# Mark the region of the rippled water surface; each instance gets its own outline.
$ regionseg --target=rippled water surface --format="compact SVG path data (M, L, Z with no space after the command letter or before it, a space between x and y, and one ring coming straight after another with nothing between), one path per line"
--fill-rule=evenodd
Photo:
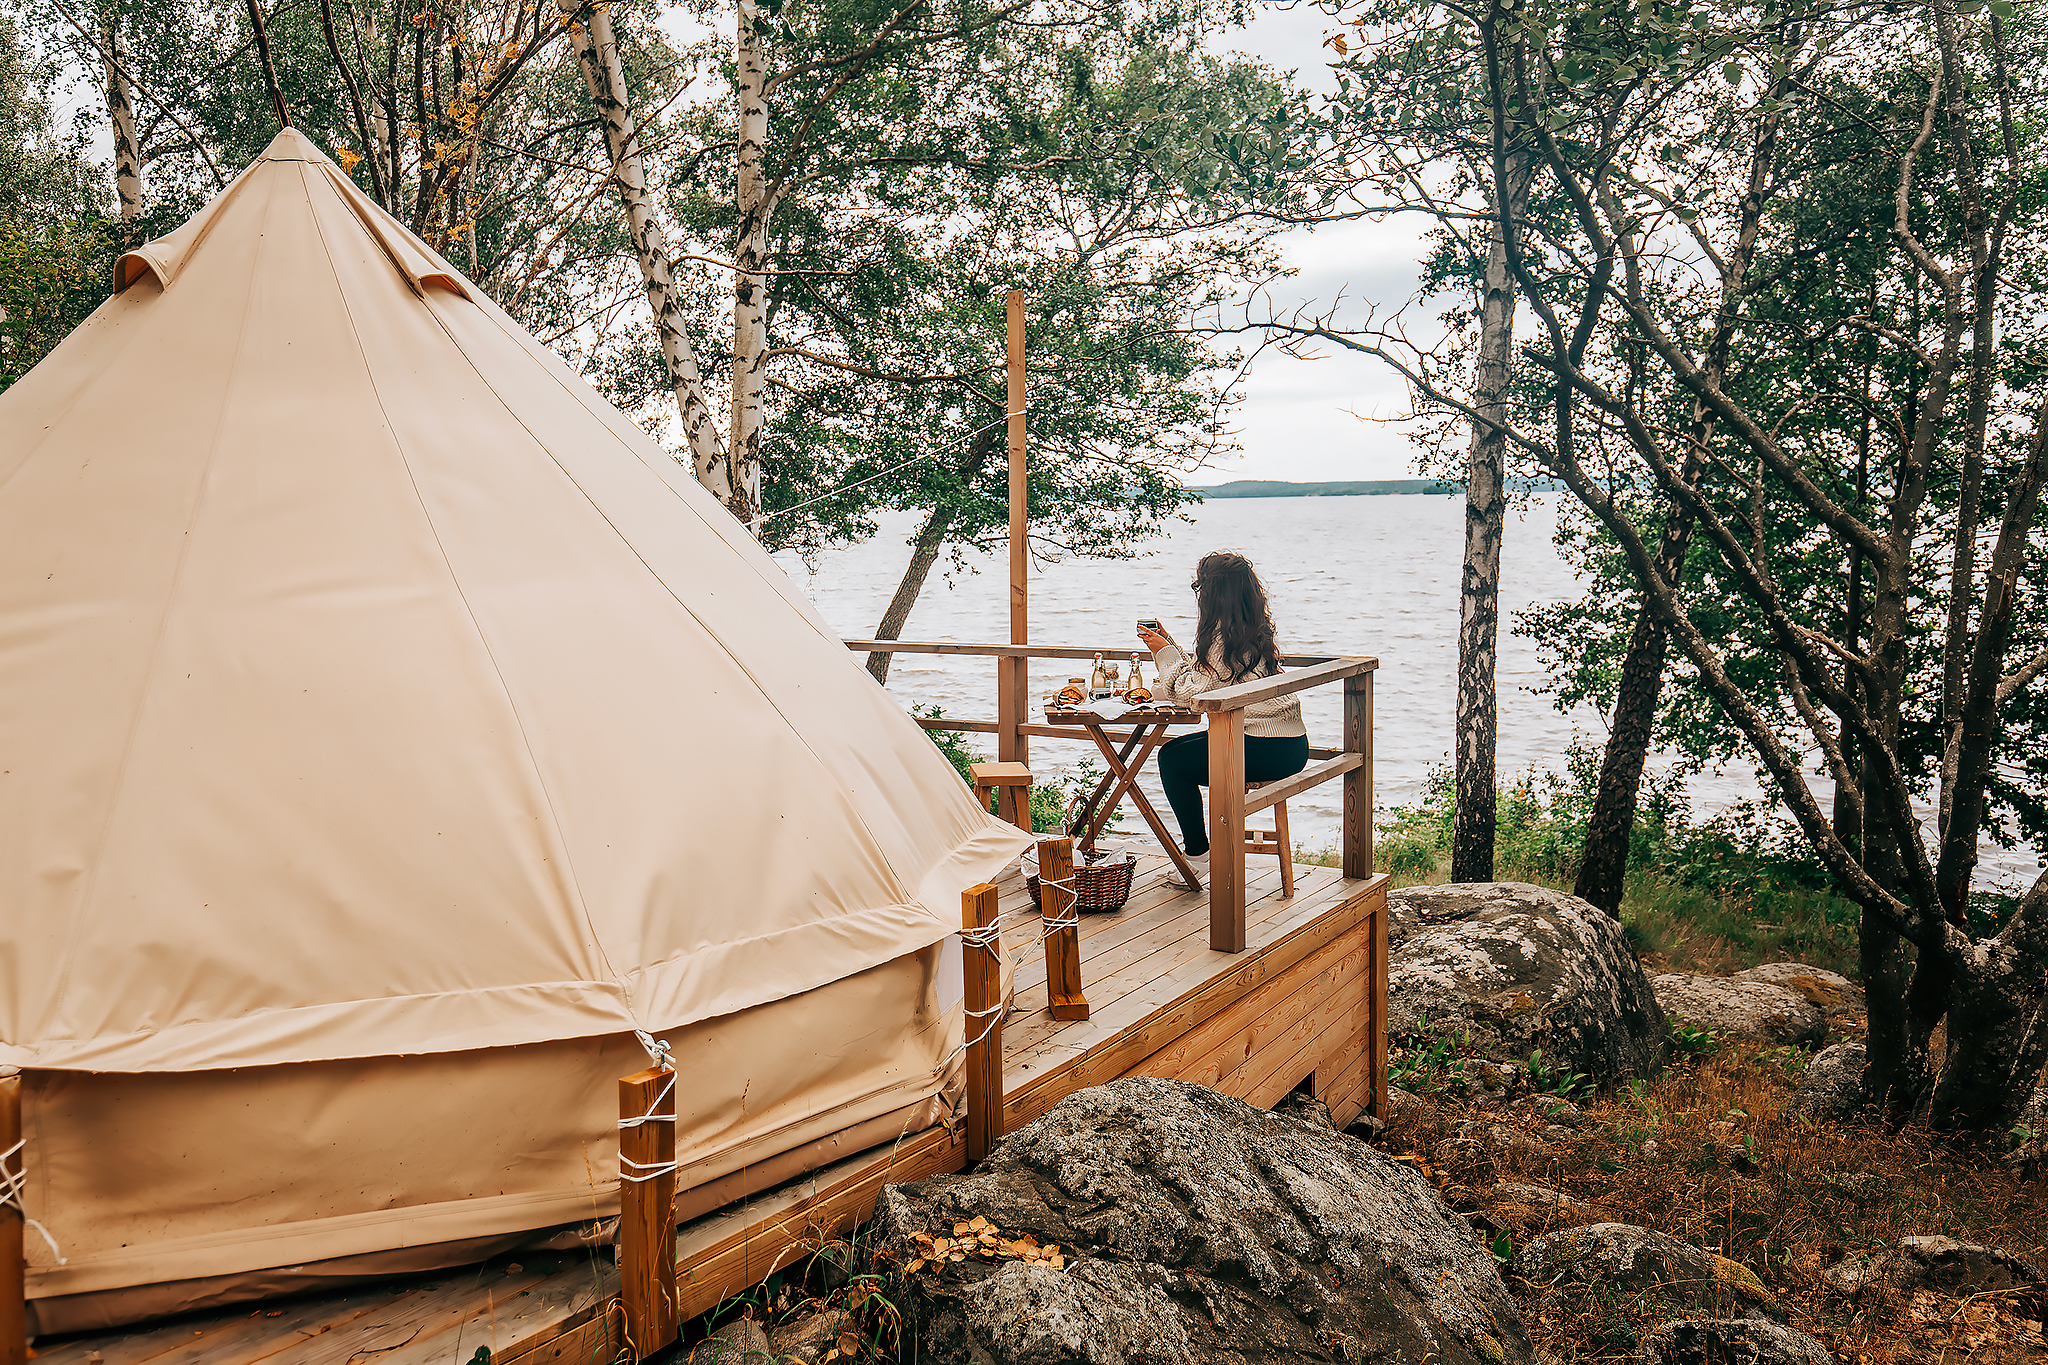
M1452 742L1463 504L1456 496L1218 499L1191 510L1194 520L1141 547L1148 552L1130 561L1073 560L1036 566L1030 583L1032 641L1134 650L1136 618L1157 615L1184 645L1194 638L1192 568L1200 555L1214 549L1237 549L1253 559L1269 592L1284 649L1298 652L1369 653L1382 660L1376 683L1376 780L1381 805L1413 803L1429 765L1448 761ZM1591 707L1563 715L1534 690L1544 679L1534 644L1511 634L1514 611L1534 603L1578 598L1580 585L1552 546L1559 495L1538 495L1509 525L1505 541L1499 666L1500 714L1499 769L1504 779L1527 768L1557 768L1575 730L1604 743L1604 722ZM907 562L914 518L904 513L886 519L880 536L823 556L812 573L792 555L780 558L832 625L848 638L871 636ZM902 635L911 640L996 641L1007 639L1006 570L997 556L971 555L967 571L945 579L936 568ZM888 687L906 702L937 703L950 718L994 718L994 666L990 660L897 655ZM1296 843L1324 847L1338 837L1337 783L1288 803ZM1697 815L1705 816L1756 789L1747 770L1701 776L1691 783ZM1304 694L1311 743L1335 745L1339 737L1339 688ZM1031 764L1040 777L1093 755L1092 747L1034 739ZM2006 881L2032 876L2035 858L1986 849L1986 863ZM1034 661L1033 698L1055 691L1071 671L1063 661ZM1164 816L1165 805L1149 772L1145 785Z

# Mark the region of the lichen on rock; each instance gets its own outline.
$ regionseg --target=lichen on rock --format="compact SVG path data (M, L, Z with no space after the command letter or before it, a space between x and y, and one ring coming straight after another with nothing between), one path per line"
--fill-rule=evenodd
M919 1336L923 1358L993 1365L1199 1365L1325 1358L1335 1341L1371 1342L1376 1350L1452 1365L1530 1365L1532 1348L1492 1256L1420 1176L1309 1114L1266 1111L1184 1082L1127 1078L1071 1095L1048 1114L1005 1138L975 1172L885 1188L877 1208L878 1259L898 1274L898 1301ZM976 1251L933 1265L916 1237L978 1217L997 1230L997 1243L1025 1234L1062 1249L1065 1270Z

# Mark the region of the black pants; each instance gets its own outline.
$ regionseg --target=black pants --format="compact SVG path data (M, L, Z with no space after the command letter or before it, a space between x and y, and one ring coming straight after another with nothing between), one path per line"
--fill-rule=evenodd
M1209 850L1209 830L1204 815L1201 787L1208 785L1208 734L1206 730L1175 737L1158 748L1156 764L1163 790L1182 830L1184 851L1193 857ZM1245 774L1247 782L1276 780L1298 773L1308 764L1308 739L1305 735L1281 737L1245 736Z

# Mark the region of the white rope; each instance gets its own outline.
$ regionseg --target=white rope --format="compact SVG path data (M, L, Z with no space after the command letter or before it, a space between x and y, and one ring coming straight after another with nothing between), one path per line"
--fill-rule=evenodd
M42 1237L60 1266L68 1264L56 1241L43 1224L27 1214L25 1203L26 1186L25 1137L0 1154L0 1207L11 1207L19 1213L25 1224L35 1229ZM16 1157L24 1157L19 1168L14 1165Z
M986 951L1000 962L1003 935L1029 920L1038 920L1039 930L1034 941L1043 942L1060 930L1079 927L1078 894L1069 898L1068 908L1057 915L1047 915L1028 906L1002 911L987 926L965 927L955 931L965 948ZM1020 947L1010 953L1011 983L1003 999L993 1006L980 1010L962 1009L967 1018L987 1018L988 1022L974 1038L964 1040L945 1056L934 1069L933 1075L940 1075L964 1052L988 1038L1013 1006L1015 995L1015 974L1024 961ZM1071 871L1067 877L1058 879L1039 878L1041 901L1046 887L1053 887L1073 893L1076 889L1076 877Z
M672 1060L670 1044L642 1030L635 1029L636 1037L647 1052L654 1066L667 1073L666 1083L651 1103L648 1112L636 1117L624 1117L618 1120L618 1129L623 1130L637 1128L649 1123L676 1123L676 1115L656 1112L673 1093L676 1079L676 1070ZM621 1151L618 1157L620 1167L619 1180L629 1183L643 1183L678 1170L679 1162L674 1159L658 1163L640 1163L627 1158ZM629 1174L627 1167L644 1174Z
M887 477L902 470L937 457L1022 413L1006 411L1002 417L992 421L941 447L909 459L869 477L837 487L804 502L762 514L750 520L748 524L750 531L756 531L766 521L792 513Z

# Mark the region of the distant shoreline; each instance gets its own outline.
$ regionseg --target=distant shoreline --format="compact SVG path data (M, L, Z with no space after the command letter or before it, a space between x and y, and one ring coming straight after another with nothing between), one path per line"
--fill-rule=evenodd
M1190 487L1186 490L1207 499L1251 498L1425 495L1455 496L1463 493L1462 482L1444 479L1413 478L1407 479L1362 481L1302 482L1240 480L1209 487ZM1552 479L1511 478L1507 481L1511 491L1556 491L1562 486Z

